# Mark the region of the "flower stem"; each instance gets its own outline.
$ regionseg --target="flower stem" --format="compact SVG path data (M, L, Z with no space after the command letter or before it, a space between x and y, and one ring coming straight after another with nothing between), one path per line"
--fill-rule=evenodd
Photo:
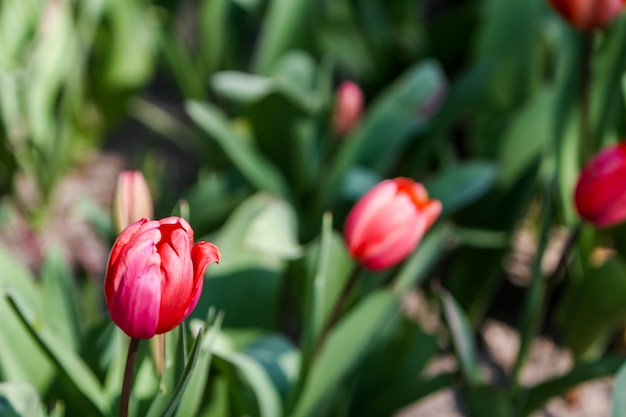
M337 323L348 299L357 282L361 268L357 266L353 270L347 282L333 307L332 311L321 334L320 341L320 345L321 345L334 325Z
M592 79L591 75L592 69L592 60L593 32L583 34L581 49L581 67L580 90L580 116L581 154L581 162L585 162L593 152L594 146L592 142L591 117L591 85Z
M140 339L135 338L131 338L128 350L126 364L124 373L123 384L121 393L119 413L119 417L128 417L129 401L132 387L134 372L135 362Z

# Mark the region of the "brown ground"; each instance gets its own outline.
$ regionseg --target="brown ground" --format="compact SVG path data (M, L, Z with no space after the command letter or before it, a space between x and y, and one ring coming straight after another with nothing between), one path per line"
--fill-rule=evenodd
M598 379L581 385L569 394L569 398L554 398L541 410L533 414L532 417L609 417L611 413L612 377ZM497 383L502 372L510 371L514 362L518 346L518 336L514 329L500 322L488 321L481 330L492 364L482 360L481 368L488 380L493 383ZM533 344L527 365L522 372L521 380L524 385L533 385L548 378L560 375L568 371L572 365L572 359L567 351L558 347L547 338L539 337ZM459 407L458 392L451 388L433 394L397 413L395 417L464 417L463 411ZM439 356L430 365L428 371L433 374L455 368L454 358L447 356Z

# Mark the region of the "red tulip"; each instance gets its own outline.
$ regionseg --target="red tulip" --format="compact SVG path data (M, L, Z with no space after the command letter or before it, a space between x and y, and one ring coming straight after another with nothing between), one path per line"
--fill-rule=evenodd
M199 242L194 247L194 234L190 226L184 219L177 217L170 217L153 222L144 218L132 224L121 232L114 244L109 258L104 287L106 300L112 320L131 338L148 338L171 330L186 318L197 305L203 286L203 275L208 264L220 261L220 251L214 244L207 242Z
M407 178L397 178L395 179L382 181L365 194L357 203L350 212L346 221L344 235L350 254L369 270L380 270L393 266L406 258L416 247L425 233L440 215L442 207L440 201L429 199L427 192L422 185Z
M334 133L339 136L347 136L359 123L364 100L363 93L358 85L350 81L346 81L341 84L338 89L333 116L332 125Z
M572 25L583 30L591 30L601 28L617 17L626 3L626 0L548 0L553 8L562 15L562 17Z
M119 175L113 203L113 220L118 233L122 231L132 223L144 217L153 218L153 204L151 194L147 183L144 177L140 171L123 171Z
M600 227L613 225L622 222L626 217L626 141L607 147L590 160L583 168L580 174L576 185L574 198L577 211L582 218Z

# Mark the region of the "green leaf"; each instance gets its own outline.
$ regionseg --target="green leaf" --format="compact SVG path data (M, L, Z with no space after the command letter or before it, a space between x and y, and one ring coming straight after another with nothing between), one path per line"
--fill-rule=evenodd
M79 345L81 336L73 293L71 273L67 266L65 257L58 246L54 246L48 251L41 269L42 291L42 305L44 313L43 316L48 326L62 339L65 341L67 346L75 351L79 351ZM96 302L99 300L92 300Z
M307 317L308 321L304 330L303 341L307 345L303 350L309 354L308 349L313 347L315 341L317 341L346 282L350 273L354 267L354 263L347 251L342 237L332 229L332 216L329 212L324 214L321 235L318 242L315 242L307 254L306 263L308 281L308 292L311 298Z
M249 104L257 101L278 89L273 79L259 75L246 73L238 71L231 70L217 73L211 78L211 86L216 92L227 99L237 103L245 104Z
M612 406L612 417L626 417L626 362L620 366L618 371L613 385Z
M224 255L221 260L219 266L209 267L205 287L198 305L191 316L196 318L203 316L210 307L226 311L224 326L254 327L271 328L275 325L279 304L281 275L287 264L282 254L279 255L269 251L264 252L245 243L250 236L250 230L258 217L274 204L282 204L275 201L278 197L265 193L259 193L249 198L236 208L216 238L212 239ZM255 303L241 303L242 298L255 299ZM258 243L264 236L257 236L252 239ZM279 227L290 227L286 223ZM284 236L292 232L280 233Z
M22 1L5 1L0 4L0 68L4 67L11 68L19 64L22 57L24 47L32 33L35 27L39 24L41 12L44 5L35 0L24 0Z
M0 384L0 414L4 417L45 417L44 409L36 389L30 384L23 382L4 382Z
M110 404L97 378L81 359L71 350L66 347L64 341L59 339L51 328L44 326L42 318L37 317L37 313L31 310L18 293L9 288L6 292L10 303L39 345L41 349L45 351L51 361L57 366L57 370L68 378L68 379L102 415L110 415Z
M106 369L106 373L104 377L104 391L109 403L114 404L118 399L121 392L126 361L126 356L128 344L128 336L107 317L107 321L100 323L88 333L88 337L83 344L91 346L90 353L96 350L100 353L96 358L100 368ZM99 369L95 367L91 369Z
M362 122L351 136L347 138L337 155L336 159L322 185L319 206L323 209L327 201L331 201L342 184L349 169L355 166L369 167L374 172L382 176L386 173L406 149L409 139L430 120L437 108L438 101L445 90L446 82L445 75L437 62L425 61L410 68L386 90L377 97L370 107Z
M288 391L294 383L299 373L300 367L300 351L296 349L291 341L282 335L276 334L266 334L252 342L244 349L242 353L255 360L264 368L272 383L280 395L281 399L285 398Z
M425 333L416 322L405 317L401 317L395 321L392 331L365 359L358 369L356 376L356 386L353 390L351 410L351 415L391 416L403 407L417 401L424 395L431 393L433 389L438 389L444 387L435 383L421 374L425 367L436 354L438 349L435 336ZM452 381L448 378L446 382L450 385Z
M624 357L611 356L607 356L593 362L578 364L566 374L546 381L526 389L519 396L523 401L520 415L530 415L533 411L537 410L551 398L562 395L565 392L584 382L616 373L624 365Z
M284 93L292 98L296 103L301 102L304 109L308 109L307 104L311 104L307 96L318 93L314 90L317 73L317 65L312 56L300 50L294 50L288 52L281 56L271 74L273 78L277 81L278 85Z
M220 313L213 325L208 327L204 332L203 340L198 352L195 366L189 380L188 385L181 398L179 406L176 415L181 417L198 415L205 390L209 382L209 374L212 357L212 350L213 344L220 330L223 317ZM207 325L209 321L207 318Z
M184 330L183 326L180 326L172 332L165 333L164 366L163 372L159 381L159 388L157 393L154 397L146 414L146 417L154 417L163 415L173 397L177 385L182 376L185 364L184 353L185 348L183 337Z
M188 201L190 209L190 223L199 230L211 230L217 225L221 225L228 216L243 199L248 196L248 188L244 186L237 189L230 189L226 175L222 175L214 173L206 174L200 173L197 181L190 189L185 198Z
M273 384L269 376L261 364L247 355L233 351L226 347L220 343L216 343L213 350L214 356L224 361L235 369L238 376L251 391L253 395L253 401L258 408L258 415L261 417L270 417L282 415L282 407L279 393Z
M135 88L146 82L152 72L159 32L157 22L153 13L148 10L145 2L137 1L128 2L123 0L114 0L108 2L110 18L109 20L111 37L108 44L110 54L106 63L104 78L109 85L128 88Z
M41 36L35 46L29 73L29 82L24 86L26 90L27 114L29 126L31 130L32 140L45 157L50 157L58 140L55 135L57 131L57 116L56 112L58 95L67 74L70 73L71 65L76 62L77 53L80 49L74 31L74 24L70 8L64 7L49 9L49 12L45 36Z
M246 247L264 256L269 256L281 259L295 259L301 255L301 248L298 243L297 238L297 221L296 214L291 206L283 200L274 198L268 200L267 204L259 214L252 220L242 243Z
M616 255L597 267L590 267L583 280L579 286L570 305L569 312L565 315L567 322L564 327L565 342L577 359L588 360L600 356L605 349L613 333L626 319L626 268L622 260Z
M189 382L190 378L198 357L198 349L201 343L202 333L199 333L196 338L194 344L187 360L182 374L180 378L177 382L176 387L166 409L161 415L163 417L170 417L174 415L182 399L186 387Z
M265 190L283 197L288 198L288 189L280 172L231 127L225 115L216 107L208 103L202 103L195 101L187 101L186 106L186 111L194 121L217 142L246 179L255 187L260 190Z
M606 42L598 51L594 51L592 85L593 89L592 102L592 107L594 119L593 134L595 149L599 149L608 143L612 138L608 134L615 135L611 130L615 124L622 117L622 113L619 109L621 90L615 86L619 86L624 74L623 69L626 64L626 19L617 19L611 27L611 31L606 38Z
M307 28L310 17L311 3L306 0L270 0L265 18L253 64L256 73L269 74L281 55L291 49L295 49L305 43L306 39L311 35Z
M319 406L333 391L356 365L376 338L381 329L386 326L390 314L393 314L397 301L395 294L388 290L378 290L368 296L350 311L331 331L322 346L313 364L309 375L294 407L291 417L303 417L315 415Z
M354 142L359 148L354 162L358 165L370 167L377 173L382 174L388 171L402 154L411 139L420 129L424 128L437 111L443 95L447 87L446 77L440 65L436 61L428 60L417 64L407 70L385 90L379 95L369 109L362 122L352 136L347 139L348 143Z
M41 393L46 390L53 376L53 368L45 353L40 348L30 335L29 330L11 307L6 297L2 296L0 300L0 317L2 317L2 325L0 329L0 366L2 379L6 381L31 381ZM41 302L40 291L34 284L34 278L4 250L0 249L0 287L3 292L9 288L21 297L31 310L40 311Z
M553 110L555 106L555 95L553 89L545 89L540 93L535 95L520 109L516 113L507 125L507 130L502 140L502 146L500 154L500 170L498 180L500 186L511 186L521 177L536 160L542 156L550 146L553 132Z
M198 23L200 39L200 55L208 73L211 73L217 70L222 62L227 47L228 25L227 13L231 4L231 0L204 0L200 2L198 17Z
M443 208L442 215L449 215L459 210L477 200L491 190L495 182L498 172L496 165L490 162L476 160L469 162L452 166L447 168L433 179L429 181L425 184L431 198L439 199L442 203Z
M503 390L493 386L485 385L469 386L462 392L469 412L468 417L507 417L511 416L511 407L507 393Z
M216 73L211 80L211 86L219 94L227 99L239 104L248 105L256 104L274 94L279 94L287 99L289 103L300 111L308 112L319 100L313 87L316 71L315 63L310 56L300 51L292 51L281 58L272 76L268 77L232 70Z
M444 288L440 287L435 289L443 305L443 311L452 339L456 354L459 360L465 379L470 386L479 384L481 380L478 370L478 366L476 356L476 350L473 331L465 313L452 296Z

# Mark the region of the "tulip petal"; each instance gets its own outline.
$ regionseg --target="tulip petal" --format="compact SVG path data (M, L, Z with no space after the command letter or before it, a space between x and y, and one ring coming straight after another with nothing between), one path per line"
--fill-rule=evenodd
M123 230L117 237L110 254L108 262L108 265L114 265L117 261L121 252L127 248L130 241L135 238L137 233L139 233L140 229L143 231L147 228L151 228L156 229L158 222L150 222L148 218L143 218L133 223ZM153 223L148 226L147 223Z
M350 248L357 252L364 245L369 234L371 225L379 218L379 214L389 203L395 196L397 189L395 183L391 180L385 180L378 184L365 194L356 204L351 211L346 221L344 232L347 241L350 242Z
M179 324L182 320L188 306L186 302L191 296L194 286L194 272L191 257L191 249L186 231L177 225L161 225L162 239L158 246L158 253L161 259L162 282L161 287L162 294L160 312L160 318L157 333L167 332Z
M408 178L399 177L394 179L382 181L365 194L356 204L348 216L344 230L345 238L350 254L366 267L373 270L378 270L390 267L398 263L414 250L428 229L436 221L442 210L441 202L437 200L429 200L427 192L423 185Z
M149 338L155 335L159 318L159 309L161 298L161 283L160 258L156 252L155 243L149 239L143 239L121 255L116 268L107 272L107 284L111 282L114 284L105 285L106 296L109 310L113 321L129 336L135 338Z
M601 227L614 225L626 219L626 193L624 193L624 178L626 178L626 142L605 148L585 165L579 177L575 190L574 197L577 210L581 217Z
M159 224L162 226L162 230L167 229L171 230L178 229L182 229L186 233L188 240L188 247L191 248L194 243L194 234L193 230L189 224L186 220L180 217L171 216L163 219L159 220Z
M376 270L385 268L393 265L405 258L408 254L414 250L427 229L427 219L421 215L407 194L399 194L381 213L380 220L373 224L368 234L367 244L363 246L362 251L358 256L366 267Z
M192 248L192 260L194 268L194 281L195 287L192 292L192 296L188 303L188 308L184 315L183 320L187 318L195 308L201 295L204 281L204 273L208 265L213 262L219 263L220 259L220 252L217 246L209 242L199 242Z

